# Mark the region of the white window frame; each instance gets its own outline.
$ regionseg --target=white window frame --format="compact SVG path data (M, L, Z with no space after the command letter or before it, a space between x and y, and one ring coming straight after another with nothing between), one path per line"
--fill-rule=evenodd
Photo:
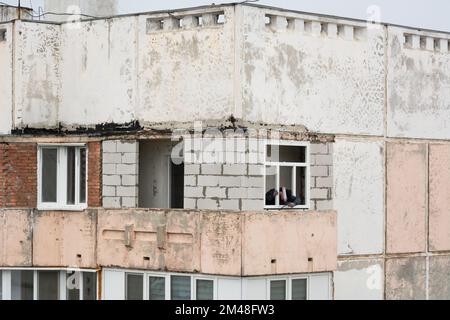
M310 209L310 142L292 141L269 140L265 142L264 153L264 207L266 210L283 209ZM280 167L291 167L296 170L299 168L305 168L305 204L296 206L292 208L279 204L279 196L276 197L276 205L266 205L266 194L268 190L266 185L267 169L268 165L270 167L276 167L277 172L276 175L276 190L279 191L280 187L280 183L279 179L280 173ZM267 148L269 145L280 146L286 146L305 147L305 163L289 162L272 162L267 160ZM292 190L296 195L296 174L292 174Z
M97 270L87 269L77 269L45 268L40 268L36 269L32 268L4 268L0 268L0 274L3 278L3 300L11 300L12 290L11 283L12 285L12 271L29 271L33 272L33 300L38 301L38 272L43 271L56 271L59 273L58 284L58 300L63 301L67 299L67 273L74 271L81 273L80 282L80 300L84 300L83 281L84 273L95 273L96 277L96 281L95 300L98 300L99 284L99 280Z
M286 300L292 300L292 281L295 280L306 280L306 294L307 292L306 300L310 300L310 292L309 294L310 286L310 281L311 275L306 275L304 276L299 276L277 277L271 277L267 279L267 299L270 300L271 294L271 282L274 281L279 281L281 280L286 281Z
M88 152L89 152L87 144L83 143L81 144L38 144L38 196L38 210L51 210L74 211L82 211L88 208ZM42 166L43 162L42 157L42 149L57 149L57 201L54 203L42 202ZM67 205L67 147L76 147L77 152L75 152L75 205ZM86 182L86 203L80 203L80 194L79 190L80 182L80 148L85 148L86 152Z

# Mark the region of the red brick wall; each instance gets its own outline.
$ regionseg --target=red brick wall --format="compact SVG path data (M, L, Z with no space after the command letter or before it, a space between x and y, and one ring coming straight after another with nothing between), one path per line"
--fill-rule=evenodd
M4 143L0 145L0 208L37 208L37 144L18 143L10 144ZM102 183L101 185L102 169L101 142L91 142L87 144L89 149L88 162L88 207L101 207L102 203Z
M88 207L102 207L102 159L101 142L89 142L88 145L89 152L88 153Z
M12 144L0 143L0 207L32 208L36 207L37 197L37 148L36 144L30 144L22 143Z

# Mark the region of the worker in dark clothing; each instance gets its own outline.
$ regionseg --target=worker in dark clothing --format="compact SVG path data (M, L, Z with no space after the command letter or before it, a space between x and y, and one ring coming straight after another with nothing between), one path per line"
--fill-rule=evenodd
M283 206L294 207L302 204L300 197L295 196L290 189L286 189L286 187L280 187L280 191L278 192L274 189L269 190L266 194L265 198L266 202L266 205L275 205L275 201L277 196L278 196L279 194L280 198L279 204Z

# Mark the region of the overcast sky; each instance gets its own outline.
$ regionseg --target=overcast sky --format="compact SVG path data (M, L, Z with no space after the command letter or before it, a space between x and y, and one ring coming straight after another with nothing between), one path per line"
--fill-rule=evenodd
M303 11L335 15L356 18L365 20L373 11L373 5L380 7L381 21L390 23L417 27L421 28L441 30L450 32L450 0L262 0L258 3L279 7ZM216 3L237 2L240 0L230 1L204 0L119 0L119 9L121 13L181 8ZM22 0L23 5L30 6L30 3L37 12L38 6L43 6L43 0ZM17 0L0 0L10 4L17 4Z

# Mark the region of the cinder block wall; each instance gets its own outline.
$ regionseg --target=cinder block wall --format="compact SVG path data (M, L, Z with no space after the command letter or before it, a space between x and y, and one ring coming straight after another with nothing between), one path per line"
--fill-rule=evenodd
M128 141L112 140L103 142L103 171L102 175L103 185L103 207L108 208L132 208L137 207L138 199L138 178L139 168L138 164L139 160L139 147L137 141Z
M193 159L188 152L185 156L185 187L184 192L185 200L184 205L186 209L228 210L245 211L263 210L265 198L264 181L264 162L265 158L264 147L260 147L254 150L249 149L238 152L226 153L226 163L206 163L198 161L189 161ZM332 195L333 177L332 179L333 151L331 143L322 143L320 144L311 144L310 152L311 166L311 177L310 194L311 204L310 209L325 210L333 209Z

